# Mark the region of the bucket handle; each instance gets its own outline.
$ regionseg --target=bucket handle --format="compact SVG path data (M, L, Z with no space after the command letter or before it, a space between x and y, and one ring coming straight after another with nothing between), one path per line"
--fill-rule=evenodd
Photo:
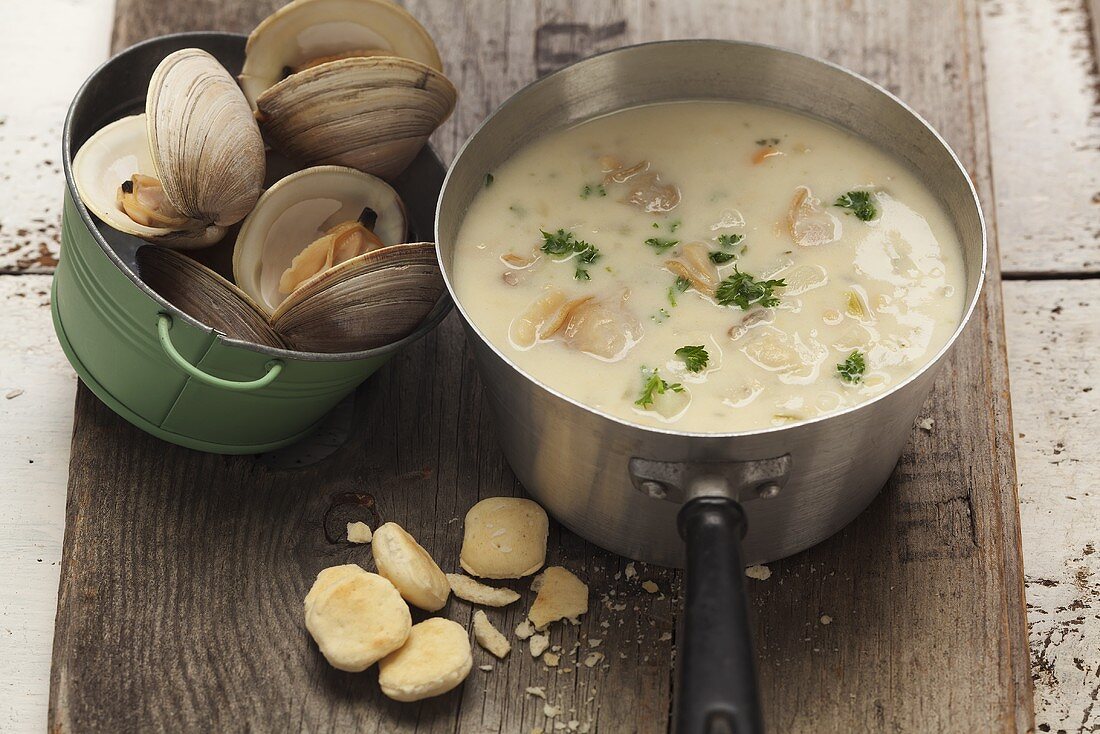
M162 312L158 316L158 322L157 326L160 343L166 355L182 370L199 381L210 386L235 391L250 391L260 389L270 384L277 378L284 368L283 360L273 359L266 363L265 367L267 371L262 377L251 381L236 381L228 380L211 375L188 362L177 350L171 340L170 333L173 322L171 316Z

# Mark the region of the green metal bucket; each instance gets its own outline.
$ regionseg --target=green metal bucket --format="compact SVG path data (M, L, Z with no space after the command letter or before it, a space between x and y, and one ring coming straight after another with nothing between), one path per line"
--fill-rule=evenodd
M334 355L281 350L231 339L178 310L142 282L135 253L147 243L104 226L88 212L77 194L71 168L73 153L96 131L109 122L142 109L149 77L162 58L179 48L196 47L212 53L235 75L243 63L245 36L236 34L201 32L164 36L135 45L106 62L85 83L70 106L62 138L66 188L62 221L61 256L53 284L52 313L56 334L70 362L84 383L115 412L138 427L162 439L191 448L218 453L255 453L287 445L309 433L331 408L397 352L435 327L452 307L449 297L444 294L420 328L398 343L367 351ZM412 235L431 239L435 203L446 171L438 159L427 147L394 185L406 203Z

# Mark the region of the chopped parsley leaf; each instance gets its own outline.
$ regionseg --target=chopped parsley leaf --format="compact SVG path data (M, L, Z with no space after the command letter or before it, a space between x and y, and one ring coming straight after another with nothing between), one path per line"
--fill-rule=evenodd
M764 307L773 307L779 304L779 298L774 295L774 289L787 286L784 279L758 281L750 274L740 272L735 265L734 272L719 284L716 290L715 297L719 304L724 306L737 305L743 310L747 310L754 304L758 304Z
M682 277L677 277L672 286L669 287L667 295L670 305L674 307L677 306L677 301L676 297L677 293L684 293L691 285L690 281Z
M720 251L714 251L709 254L709 259L714 263L719 265L722 264L727 263L737 257L732 253Z
M559 228L556 233L541 232L544 242L540 249L548 254L562 257L562 259L566 259L575 254L580 262L587 265L595 263L601 256L600 250L585 241L576 239L572 232L568 232ZM574 277L578 280L590 280L590 276L586 268L577 268Z
M866 222L874 218L877 212L873 200L872 202L870 192L864 191L850 191L836 199L834 205L838 207L850 209L852 214L862 221Z
M718 236L718 244L722 247L733 247L740 243L743 239L743 235L739 234L723 234Z
M659 229L660 226L659 225L657 222L653 222L652 224L652 228L657 229Z
M664 394L669 391L676 392L682 392L684 389L680 383L671 384L660 378L657 369L649 373L643 369L643 375L646 379L639 397L634 404L644 408L652 406L655 396Z
M759 139L755 141L758 146L772 146L777 145L781 142L779 138L766 138L762 139Z
M703 345L692 346L688 345L675 350L675 354L683 359L687 368L691 372L696 373L702 371L706 366L709 360L709 355Z
M598 196L603 197L607 195L606 189L603 184L592 185L586 184L581 191L580 198L587 199L594 194Z
M846 382L855 384L861 382L866 368L865 357L860 351L856 350L851 353L844 362L836 365L837 370L841 379Z
M654 248L658 252L662 252L678 244L679 240L658 238L649 238L645 240L645 244Z
M675 232L682 224L681 220L677 219L670 222L669 227L670 232Z
M492 185L495 179L492 173L486 173L484 181L484 187L488 187Z

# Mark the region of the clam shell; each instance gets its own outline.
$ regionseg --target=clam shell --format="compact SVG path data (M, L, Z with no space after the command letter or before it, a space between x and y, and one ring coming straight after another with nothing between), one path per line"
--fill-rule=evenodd
M380 179L350 168L333 166L321 166L302 170L279 181L265 192L243 224L237 238L233 255L233 274L236 282L267 314L275 311L285 296L278 291L279 279L296 255L331 227L344 221L357 219L364 207L371 207L378 216L374 231L386 246L404 242L406 234L406 215L400 197L390 186Z
M263 92L257 100L261 130L273 146L292 158L311 164L332 164L345 165L388 179L393 179L405 169L427 141L430 135L453 111L458 96L453 84L439 72L418 62L396 57L347 58L322 64L292 75Z
M430 313L444 291L444 284L435 255L435 246L431 243L409 243L383 248L349 260L308 282L289 296L272 316L272 325L292 348L313 352L336 353L371 349L393 343L412 333Z
M198 226L193 230L179 231L142 225L134 222L118 205L118 191L121 184L135 173L156 176L157 172L149 149L146 114L125 117L109 124L97 132L81 146L73 160L72 169L75 182L82 201L93 214L113 229L170 247L178 249L205 247L220 241L224 236L226 229L218 225Z
M235 81L214 57L200 49L182 49L167 56L156 68L151 78L146 103L146 112L150 151L166 195L179 211L196 220L227 226L242 220L254 206L261 192L265 170L264 143L248 103Z
M295 0L265 18L250 34L246 47L246 57L240 80L245 96L254 108L261 93L284 78L286 67L295 68L310 60L356 50L376 49L386 51L390 55L411 59L442 72L442 63L437 49L429 34L406 10L387 0Z
M155 246L142 246L136 255L140 277L146 284L173 305L202 323L232 338L272 347L285 348L285 343L268 323L265 315L245 293L213 271L187 256L169 249Z

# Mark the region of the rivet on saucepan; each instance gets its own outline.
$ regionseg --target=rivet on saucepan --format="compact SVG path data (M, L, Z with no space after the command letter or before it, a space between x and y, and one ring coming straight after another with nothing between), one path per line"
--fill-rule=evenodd
M757 494L759 498L764 499L772 498L778 495L781 489L779 485L775 483L767 483L757 487Z
M665 499L667 495L667 491L665 486L661 482L653 480L643 480L641 483L641 488L649 497L656 499Z

